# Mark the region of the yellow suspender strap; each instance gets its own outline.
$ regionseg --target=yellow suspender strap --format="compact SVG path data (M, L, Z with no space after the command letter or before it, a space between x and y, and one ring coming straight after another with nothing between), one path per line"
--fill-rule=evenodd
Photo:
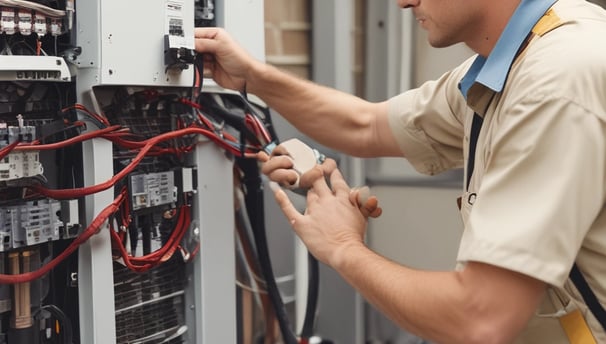
M597 344L581 312L577 309L570 313L563 316L559 319L561 325L569 340L570 344Z

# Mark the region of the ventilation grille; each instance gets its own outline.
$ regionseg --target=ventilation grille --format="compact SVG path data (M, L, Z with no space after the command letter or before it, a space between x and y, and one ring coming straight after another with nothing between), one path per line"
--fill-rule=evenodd
M184 290L185 286L185 265L176 259L172 259L144 274L133 273L120 264L114 262L114 283L116 318L116 335L118 344L185 344L184 335L187 331L185 320Z

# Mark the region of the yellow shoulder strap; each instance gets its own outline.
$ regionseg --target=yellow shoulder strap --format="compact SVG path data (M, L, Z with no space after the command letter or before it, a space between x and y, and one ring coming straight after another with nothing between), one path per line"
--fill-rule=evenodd
M560 323L569 340L570 344L597 344L581 312L577 309L568 314L565 315L559 318Z

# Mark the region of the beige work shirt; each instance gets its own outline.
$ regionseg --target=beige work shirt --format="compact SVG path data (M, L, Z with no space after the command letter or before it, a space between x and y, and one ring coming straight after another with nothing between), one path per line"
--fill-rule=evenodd
M560 0L551 8L551 17L533 30L533 36L513 64L502 92L497 93L477 83L470 88L466 101L459 90L458 84L473 62L473 58L440 78L389 100L389 120L393 133L406 156L419 172L434 175L448 169L466 167L468 158L469 136L474 111L483 116L484 121L477 144L475 167L468 189L462 195L462 214L464 229L457 259L461 267L470 261L482 262L531 276L553 286L546 295L543 304L516 343L569 343L557 318L579 307L598 343L606 343L606 335L600 325L587 309L567 276L575 260L602 305L606 305L606 82L606 13L582 0Z

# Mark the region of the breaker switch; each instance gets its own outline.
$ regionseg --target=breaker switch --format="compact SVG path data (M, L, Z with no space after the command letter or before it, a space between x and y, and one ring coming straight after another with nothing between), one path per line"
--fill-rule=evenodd
M187 47L182 41L183 38L171 35L164 35L164 62L167 70L184 70L189 68L189 65L193 64L196 55L194 49Z

